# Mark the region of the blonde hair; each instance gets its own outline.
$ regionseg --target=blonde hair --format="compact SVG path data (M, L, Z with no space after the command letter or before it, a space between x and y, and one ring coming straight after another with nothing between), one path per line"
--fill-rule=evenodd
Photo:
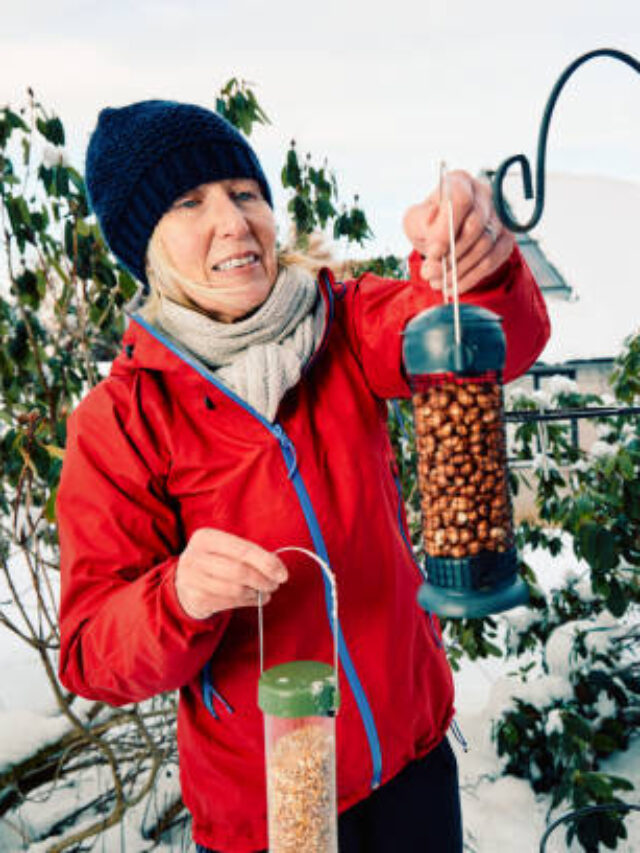
M147 320L153 321L158 314L162 299L166 298L200 313L208 313L187 296L190 292L212 295L212 289L181 274L170 261L165 247L156 228L153 233L148 245L146 260L146 271L150 289L150 293L139 310ZM288 267L297 266L316 276L323 267L331 267L336 275L340 277L349 272L349 264L337 263L323 233L316 232L305 237L304 246L296 245L295 234L291 234L288 242L277 250L278 270ZM236 287L216 287L215 295L224 307L226 301L230 308L233 304L233 297L239 295Z

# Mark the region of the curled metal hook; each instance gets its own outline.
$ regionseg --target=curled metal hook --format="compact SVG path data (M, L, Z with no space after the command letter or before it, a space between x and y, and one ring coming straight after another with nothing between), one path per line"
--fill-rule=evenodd
M562 89L569 78L579 66L591 59L600 56L608 56L623 62L633 68L636 72L640 73L640 62L630 55L615 49L604 48L591 51L574 60L565 70L556 83L547 102L540 127L536 163L536 181L535 208L529 220L523 224L518 222L509 211L503 192L503 183L507 172L515 163L520 165L523 184L523 191L526 199L533 199L533 193L531 167L528 158L522 154L514 155L503 162L494 173L492 190L495 209L502 223L513 232L522 233L529 231L539 222L543 212L545 192L545 170L546 148L550 122L555 105Z

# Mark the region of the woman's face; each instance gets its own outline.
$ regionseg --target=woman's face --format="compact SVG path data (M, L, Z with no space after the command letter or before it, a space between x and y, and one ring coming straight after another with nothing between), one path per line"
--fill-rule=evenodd
M275 219L271 208L262 196L258 182L251 179L236 178L202 184L181 196L164 215L157 226L156 235L162 242L169 261L177 271L190 280L204 286L195 291L176 281L175 286L196 305L222 322L233 322L259 307L268 297L277 275Z

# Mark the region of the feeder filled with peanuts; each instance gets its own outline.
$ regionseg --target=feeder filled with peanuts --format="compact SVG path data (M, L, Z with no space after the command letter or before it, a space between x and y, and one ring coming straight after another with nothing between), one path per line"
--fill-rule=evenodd
M426 310L410 321L404 331L403 356L413 402L427 582L421 587L418 598L422 608L450 618L480 617L528 602L528 587L518 575L507 467L502 392L502 375L506 346L500 318L492 312L476 306L454 302Z

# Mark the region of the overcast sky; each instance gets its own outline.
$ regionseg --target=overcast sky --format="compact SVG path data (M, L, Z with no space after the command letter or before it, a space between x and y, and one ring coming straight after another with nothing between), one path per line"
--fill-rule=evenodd
M171 98L213 106L215 93L231 75L255 82L258 97L274 124L252 136L280 205L285 200L279 184L279 171L289 138L296 137L301 150L330 161L346 200L358 191L377 236L376 251L406 251L399 225L404 208L433 188L439 160L474 172L484 166L494 167L511 154L523 152L534 158L540 118L554 81L574 58L596 47L616 47L640 57L640 3L635 0L538 0L534 4L502 0L392 0L383 5L367 0L324 0L320 3L253 0L143 0L139 2L79 0L1 0L0 102L19 107L30 84L42 102L61 116L68 130L70 159L81 167L89 133L101 108L150 97ZM625 65L606 58L593 61L578 71L562 94L551 129L548 165L552 171L599 174L640 182L640 77Z

